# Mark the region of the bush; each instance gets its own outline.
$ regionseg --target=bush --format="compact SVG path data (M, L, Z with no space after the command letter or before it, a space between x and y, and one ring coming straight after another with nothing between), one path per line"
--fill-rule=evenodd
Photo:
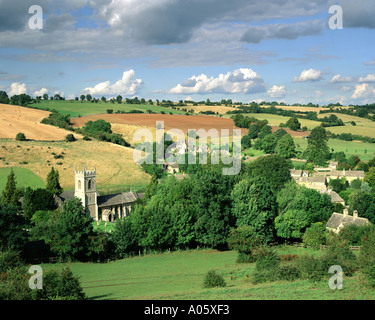
M69 134L65 137L66 141L71 142L72 142L76 141L76 139L73 134Z
M326 242L326 228L323 223L319 222L319 223L312 224L312 226L306 230L302 238L303 242L305 245L310 246L315 249L319 249L320 245L324 245Z
M331 267L335 265L339 265L342 269L345 275L351 277L358 268L357 263L357 259L354 253L350 250L348 242L344 241L335 241L334 243L330 244L323 256L320 258L323 264L326 271Z
M44 273L43 278L43 290L36 290L36 299L39 300L57 300L55 299L64 300L84 300L86 297L80 284L78 277L75 277L69 267L67 267L62 269L60 273L55 270L51 270Z
M204 279L203 286L205 288L223 287L227 286L226 285L224 278L221 275L217 274L213 269L206 274Z
M256 267L254 272L253 272L251 281L254 284L260 283L268 281L274 281L278 280L278 276L277 272L279 268L279 258L276 253L273 249L265 246L260 246L262 247L258 247L255 253L256 263Z
M19 266L21 264L20 260L19 253L9 249L8 250L2 251L0 251L0 274L7 271L12 268Z
M312 254L311 256L307 255L305 255L300 257L296 260L296 267L299 271L301 276L301 278L309 280L314 282L316 281L320 281L327 273L328 275L328 268L326 271L323 264L321 260L317 258L315 258Z
M236 229L232 231L228 239L228 247L232 250L238 251L238 255L237 262L240 263L250 263L255 262L254 249L260 245L260 241L251 227L246 225Z
M277 276L276 274L277 279L282 280L290 281L294 281L300 278L301 278L301 273L296 266L295 266L291 264L281 265L277 270Z
M16 136L16 140L19 141L26 141L26 137L24 133L18 133Z

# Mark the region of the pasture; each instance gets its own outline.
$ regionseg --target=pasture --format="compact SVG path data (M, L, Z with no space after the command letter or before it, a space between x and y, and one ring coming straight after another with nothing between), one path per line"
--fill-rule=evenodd
M30 187L34 189L41 188L45 188L45 184L42 178L33 173L31 170L25 168L19 167L14 167L13 170L15 174L18 189L19 188L25 188ZM5 189L7 178L11 171L11 168L0 168L0 194Z
M64 115L69 114L73 117L85 116L90 115L99 114L103 114L107 113L107 110L113 110L113 112L121 111L128 112L132 110L137 110L142 111L146 113L148 109L156 113L161 113L161 112L177 114L185 114L185 112L171 109L155 105L139 104L128 104L124 103L120 104L116 103L114 104L107 101L106 103L101 101L97 103L93 103L86 101L64 100L66 101L53 101L42 101L38 103L33 104L33 106L47 110L55 110Z
M20 141L4 139L0 141L0 168L22 167L29 170L46 181L47 176L50 171L52 166L59 171L61 184L64 189L74 189L74 170L75 166L80 167L84 165L91 169L97 167L97 184L99 189L106 189L106 191L122 189L121 190L125 191L130 188L142 188L149 183L150 177L133 161L133 149L128 148L104 142L94 141L86 141L80 140L73 143L64 142Z
M367 161L373 159L375 156L375 144L368 143L364 143L359 141L350 141L350 142L337 139L329 139L328 144L329 148L334 150L334 152L344 152L347 156L356 155L363 161ZM308 140L295 138L294 140L298 150L302 151L306 150L308 144Z
M282 123L286 123L290 118L290 117L283 116L272 114L268 114L258 113L254 114L250 113L244 113L243 116L253 117L259 120L267 120L270 126L278 126ZM315 127L320 126L321 123L317 121L308 120L304 119L298 119L301 124L302 127L307 127L309 131L310 130L314 129ZM234 115L225 115L226 118L230 118Z
M48 264L42 265L43 269L58 268L69 265L74 274L80 277L81 284L89 299L96 300L231 300L324 300L375 299L375 291L365 288L357 275L352 278L344 277L344 290L331 290L327 280L315 283L304 280L298 280L294 282L280 281L253 285L250 280L255 264L236 264L237 252L232 251L220 252L213 250L204 250L198 251L192 250L188 251L140 256L102 264L73 263L65 264ZM203 289L202 285L205 274L211 269L224 276L227 286L223 288ZM318 255L322 252L309 249L279 246L277 250L279 254Z

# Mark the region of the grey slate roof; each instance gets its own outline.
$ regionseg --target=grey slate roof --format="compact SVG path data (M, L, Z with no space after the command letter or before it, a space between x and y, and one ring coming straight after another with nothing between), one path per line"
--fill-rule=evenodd
M103 196L98 196L97 200L98 206L99 207L104 207L120 205L125 204L129 204L134 203L137 199L141 199L143 198L143 194L138 194L134 192L129 192L127 193L123 193L111 195Z
M326 227L331 229L335 229L339 228L341 224L344 226L351 225L353 224L359 226L369 223L368 219L359 217L355 218L353 216L341 214L339 213L333 213L331 217L328 221L326 225Z

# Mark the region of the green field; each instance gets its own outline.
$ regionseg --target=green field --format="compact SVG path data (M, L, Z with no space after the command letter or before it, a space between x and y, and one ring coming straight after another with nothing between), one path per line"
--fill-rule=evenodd
M13 168L16 177L17 187L20 188L26 187L30 187L34 189L39 188L45 188L45 184L43 180L38 176L28 169L19 167L15 167L17 168ZM7 178L11 170L11 168L0 168L0 192L2 192L6 186Z
M315 283L303 280L293 282L281 281L253 285L249 280L256 264L236 264L237 253L232 251L222 252L211 250L204 251L191 251L149 255L121 260L104 264L73 263L69 265L74 274L79 276L81 284L89 299L98 300L234 300L311 300L375 299L375 291L364 288L358 274L351 278L344 277L344 290L331 290L327 281ZM202 285L205 274L210 270L214 270L223 276L227 284L226 288L203 289ZM309 249L290 247L280 247L278 250L280 254L319 254L322 252ZM42 265L44 270L60 268L62 264L49 265Z
M259 120L268 120L268 123L273 126L278 126L282 123L286 123L290 118L290 117L283 116L272 114L268 114L258 113L254 114L250 113L245 113L247 114L243 114L244 116L253 117ZM309 130L311 130L318 126L320 126L321 123L317 121L308 120L304 119L298 119L301 124L302 127L306 126ZM233 116L234 115L224 115L223 117L229 118Z
M334 149L334 152L344 152L348 156L353 155L357 155L363 161L367 161L373 159L375 156L375 144L352 141L349 142L341 140L335 139L329 139L328 145L330 149ZM294 140L298 150L304 151L307 148L308 140L295 138Z
M123 111L128 112L132 110L138 110L146 112L150 110L156 113L164 112L167 114L171 112L174 114L185 114L185 112L166 108L158 106L152 105L130 104L124 104L126 103L118 104L113 104L109 102L105 103L101 101L97 103L93 103L85 101L84 102L78 101L64 100L66 101L42 101L39 103L34 104L31 106L51 111L52 110L56 110L60 113L65 115L69 114L73 117L107 113L107 109L112 109L114 113L119 110Z

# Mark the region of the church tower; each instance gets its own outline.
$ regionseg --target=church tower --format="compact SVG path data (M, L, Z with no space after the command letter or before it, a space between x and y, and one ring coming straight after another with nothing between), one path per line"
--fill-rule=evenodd
M98 219L98 211L97 198L98 196L96 186L96 167L93 171L89 171L85 166L82 171L78 171L75 167L75 191L74 196L80 199L84 208L88 214L89 213L92 218L97 221Z

